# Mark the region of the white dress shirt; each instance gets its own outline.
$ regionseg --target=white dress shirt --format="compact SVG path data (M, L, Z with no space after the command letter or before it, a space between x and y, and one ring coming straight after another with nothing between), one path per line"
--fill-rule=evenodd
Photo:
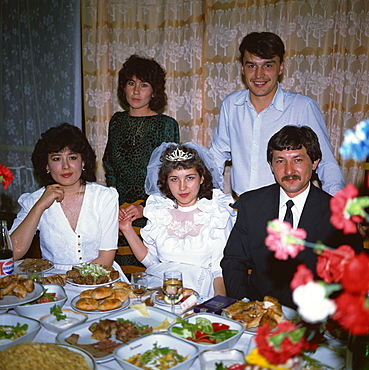
M295 197L291 198L286 194L282 188L280 188L280 195L279 220L283 220L285 216L287 208L286 204L288 200L293 200L294 205L291 209L293 216L293 227L296 228L298 227L299 221L308 195L310 190L311 183L309 183L307 188L301 193Z
M246 191L266 186L275 182L272 172L266 158L267 144L272 135L286 125L308 126L314 130L318 137L322 153L322 159L316 171L322 184L322 189L332 195L345 186L341 170L333 154L326 126L319 107L316 101L307 96L283 90L280 85L270 105L258 114L250 101L249 90L244 90L233 92L224 99L221 106L218 125L214 135L210 150L214 157L216 163L222 174L226 160L232 160L231 179L232 189L239 195Z

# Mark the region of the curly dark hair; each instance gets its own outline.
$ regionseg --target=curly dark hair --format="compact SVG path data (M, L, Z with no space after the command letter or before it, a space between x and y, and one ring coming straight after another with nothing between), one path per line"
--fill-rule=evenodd
M48 163L48 154L59 152L66 148L68 148L74 152L81 154L82 159L84 162L84 171L82 171L81 180L84 182L96 182L95 170L96 156L86 137L78 127L65 123L59 125L49 129L41 135L41 137L36 144L31 157L35 172L40 179L43 186L45 186L56 183L51 174L46 172L46 167Z
M212 199L213 189L214 188L211 173L204 163L196 150L181 144L174 145L174 144L167 147L162 154L160 159L162 163L158 175L158 186L161 192L167 197L173 200L176 199L171 192L168 183L168 177L171 172L176 169L185 169L185 170L193 168L197 171L200 177L204 176L204 180L199 189L198 198ZM166 159L166 155L173 153L177 148L185 152L195 154L191 159L180 161L170 161Z
M288 150L296 150L300 149L304 146L308 155L312 162L312 163L319 159L321 161L322 155L320 147L319 140L316 134L310 127L306 126L302 126L286 125L280 130L271 137L268 143L267 152L267 159L268 163L272 163L273 153L276 149L277 151Z
M285 51L285 47L283 42L279 36L274 33L268 32L252 32L245 36L242 41L239 47L239 50L241 54L241 64L243 59L245 51L247 51L251 54L255 55L262 59L271 59L278 55L282 64Z
M149 108L154 111L157 111L163 108L167 103L167 96L165 92L165 77L166 73L162 67L153 59L144 58L137 55L133 55L128 58L119 72L117 96L121 103L129 107L125 94L124 89L128 81L135 76L142 81L150 84L153 89L153 96L149 104Z

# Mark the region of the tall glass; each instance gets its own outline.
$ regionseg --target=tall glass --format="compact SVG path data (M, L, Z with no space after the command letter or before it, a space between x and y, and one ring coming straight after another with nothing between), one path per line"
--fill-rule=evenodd
M138 303L141 303L141 298L145 293L147 290L148 285L147 274L144 272L133 272L131 275L131 288L134 294L137 295L138 299Z
M171 301L171 309L172 313L175 313L175 300L179 297L182 292L183 288L182 273L179 271L168 271L164 273L163 288L163 293L169 297Z

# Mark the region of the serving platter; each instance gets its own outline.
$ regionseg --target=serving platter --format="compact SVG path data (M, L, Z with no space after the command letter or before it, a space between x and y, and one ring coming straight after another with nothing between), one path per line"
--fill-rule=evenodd
M75 283L72 279L68 278L67 279L67 283L72 285L78 287L89 289L91 289L103 286L107 286L116 282L120 280L120 277L117 278L117 279L110 281L106 283L90 285L85 284L81 284Z
M298 312L286 306L283 306L282 304L282 310L283 314L282 321L284 320L288 320L291 321L296 318L298 317ZM258 327L250 327L252 328L244 329L245 333L253 335L255 335L257 331ZM226 313L223 311L221 315L222 316L227 317ZM238 320L232 319L236 321Z
M0 302L0 309L10 308L15 307L19 305L31 302L37 299L43 295L45 288L40 284L35 282L34 284L34 288L33 292L29 293L28 292L25 298L19 298L15 296L4 296L4 297Z
M131 321L140 325L148 325L152 327L155 327L161 323L166 319L171 323L173 323L177 316L157 308L148 306L147 309L149 317L143 316L140 312L135 309L129 308L104 316L102 319L116 320L120 318ZM93 322L92 319L86 322L63 331L57 335L56 340L57 343L68 344L66 340L68 338L73 334L77 334L79 337L77 346L80 344L90 344L99 342L91 337L91 333L88 329ZM95 357L95 361L98 363L106 362L114 359L114 355L112 353L102 357ZM111 338L114 342L116 339L114 334Z
M76 304L79 299L80 299L80 295L77 295L72 299L70 304L73 309L75 311L87 314L105 314L105 315L109 313L120 311L125 308L130 304L130 298L127 298L122 304L119 308L114 309L105 311L97 310L83 310L76 307Z
M27 272L23 270L18 266L25 260L17 260L19 261L14 261L14 273L17 273L21 275L25 275L26 273ZM42 270L44 273L49 271L53 269L54 268L54 264L52 261L44 259L39 259L45 261L46 261L49 263L50 267L47 268Z

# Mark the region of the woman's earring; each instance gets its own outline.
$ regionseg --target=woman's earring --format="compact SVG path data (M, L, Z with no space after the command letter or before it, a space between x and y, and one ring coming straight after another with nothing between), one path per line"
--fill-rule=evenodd
M85 171L85 169L86 168L82 167L82 171Z
M50 170L48 168L46 172L47 172L48 175L50 172Z

